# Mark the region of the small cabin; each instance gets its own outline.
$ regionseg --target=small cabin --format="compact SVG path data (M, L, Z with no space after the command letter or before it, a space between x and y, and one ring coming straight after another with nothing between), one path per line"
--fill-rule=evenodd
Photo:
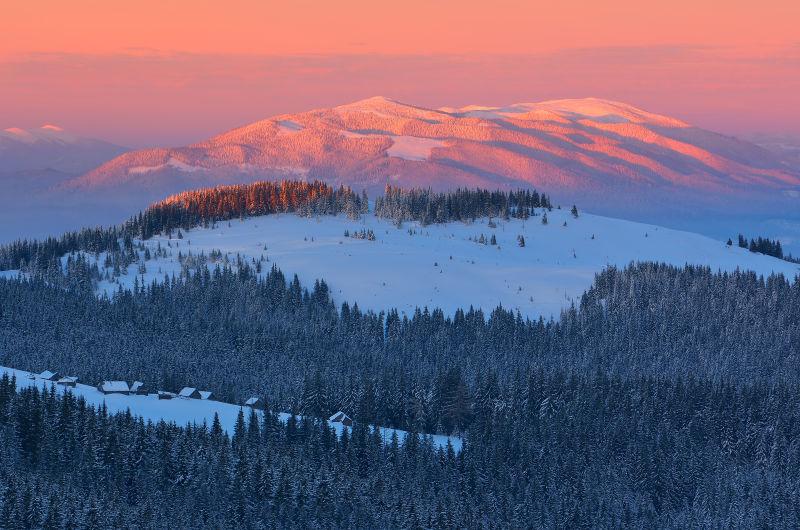
M183 387L178 394L179 397L187 399L200 399L201 397L200 392L196 388L192 387Z
M264 402L260 398L253 396L255 397L251 397L245 401L244 405L251 408L259 410L264 410L265 408Z
M47 370L42 372L36 376L40 379L48 381L56 381L60 378L60 374L57 372L47 371Z
M165 391L158 391L157 394L159 400L163 400L164 399L168 400L177 397L176 393Z
M127 382L123 381L104 381L98 385L97 384L97 389L104 394L122 394L127 395L131 393L131 390Z
M66 387L75 387L79 378L72 376L66 376L57 380L55 384Z
M144 383L140 381L134 381L130 387L130 395L147 395L148 391Z
M329 422L336 423L340 423L348 427L353 425L353 420L342 411L338 411L333 415L329 418Z
M199 391L201 400L215 400L215 397L212 391Z
M130 389L126 381L104 381L97 386L98 390L104 394L120 394L127 395L130 393Z

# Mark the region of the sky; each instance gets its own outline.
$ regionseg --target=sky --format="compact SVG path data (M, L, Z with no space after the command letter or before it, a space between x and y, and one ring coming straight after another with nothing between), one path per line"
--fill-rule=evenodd
M186 144L268 116L330 106L380 94L422 106L503 105L516 102L591 96L619 100L729 134L747 136L755 133L800 135L800 3L795 0L680 0L536 1L408 0L403 2L341 1L205 0L28 0L3 3L0 29L0 127L34 127L51 122L79 134L102 138L131 147Z

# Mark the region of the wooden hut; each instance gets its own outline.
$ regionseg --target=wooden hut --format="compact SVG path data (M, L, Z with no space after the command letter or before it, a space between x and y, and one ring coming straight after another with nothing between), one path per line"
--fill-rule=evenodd
M130 395L148 395L148 390L144 383L140 381L134 381L130 387Z
M66 387L75 387L79 378L72 376L66 376L57 380L55 384Z
M187 399L201 399L201 394L196 388L192 387L183 387L178 394L179 397Z
M353 420L342 411L338 411L333 415L329 418L329 422L336 423L340 423L348 427L353 425Z
M265 408L264 402L260 398L253 396L255 397L251 397L245 401L244 405L251 408L259 410L264 410Z

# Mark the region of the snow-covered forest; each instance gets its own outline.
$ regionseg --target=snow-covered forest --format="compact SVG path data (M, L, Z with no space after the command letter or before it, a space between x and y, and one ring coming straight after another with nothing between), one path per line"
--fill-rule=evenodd
M146 422L132 414L111 414L76 398L0 380L0 527L354 527L358 528L545 527L792 527L800 524L799 408L800 372L800 279L783 275L647 262L600 270L584 293L554 319L530 318L511 308L397 311L374 311L336 300L324 278L307 288L294 276L260 262L215 260L177 275L98 296L99 267L88 248L66 259L51 252L60 244L30 242L5 249L5 256L33 249L20 274L0 279L0 365L31 371L56 370L92 382L104 379L142 380L149 388L174 391L186 385L207 389L226 402L239 403L249 395L265 396L272 410L302 414L302 421L278 422L275 414L238 418L230 436L215 422L201 426ZM458 452L411 436L396 442L370 434L369 425L460 436L464 444ZM338 437L324 419L340 409L356 420L353 429ZM391 218L391 222L423 221L416 206ZM118 232L118 256L142 251ZM439 200L421 193L413 203L432 204ZM187 224L170 224L177 240ZM346 193L358 208L364 207L359 195ZM409 204L401 193L393 204Z

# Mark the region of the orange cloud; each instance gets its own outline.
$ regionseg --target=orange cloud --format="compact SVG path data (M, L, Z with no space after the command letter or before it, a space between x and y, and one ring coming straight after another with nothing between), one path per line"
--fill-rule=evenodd
M800 133L800 49L797 44L800 1L764 0L757 5L741 0L675 0L668 2L566 0L548 4L519 0L411 0L401 3L349 0L337 2L310 1L234 0L224 3L208 0L29 0L5 3L0 16L0 128L56 122L70 129L134 146L165 143L182 144L265 116L337 104L378 94L428 106L507 103L555 98L594 96L620 100L704 126L733 133L759 131Z

